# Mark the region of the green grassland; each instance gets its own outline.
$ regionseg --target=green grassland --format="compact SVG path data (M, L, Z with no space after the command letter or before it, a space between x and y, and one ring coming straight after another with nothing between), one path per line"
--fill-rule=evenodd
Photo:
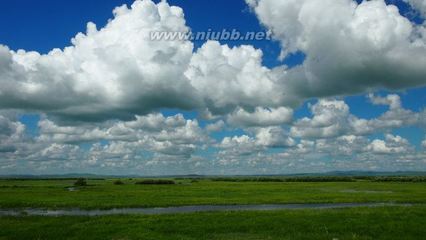
M400 240L423 239L426 234L426 207L395 207L322 210L296 210L265 212L226 212L204 213L146 216L118 216L96 217L24 217L18 218L6 217L0 218L0 239L55 239L124 239L128 240L133 239L159 240L164 239L189 239L193 240L206 239L218 240L285 239L337 239L341 240L348 239L396 239Z
M127 207L159 207L193 205L305 203L365 203L370 202L393 203L416 203L412 206L393 206L369 208L297 210L209 212L182 214L148 215L120 215L96 217L35 217L31 216L9 217L0 217L0 239L147 239L232 239L330 239L423 239L426 234L426 185L425 181L412 181L408 179L357 179L334 179L335 181L328 179L306 179L302 181L275 179L174 179L176 184L160 184L168 181L132 179L109 179L87 180L88 186L74 187L75 179L51 180L0 180L0 209L21 208L67 208L100 209Z
M89 187L76 187L75 191L69 191L68 187L72 187L75 180L0 180L0 208L21 208L30 207L53 208L81 208L85 209L127 207L155 207L216 204L261 204L294 203L343 203L386 202L409 203L426 203L426 182L375 182L367 181L343 182L250 182L213 181L209 179L194 181L187 179L176 180L176 185L136 185L137 180L122 179L123 185L113 185L114 179L100 180L88 180Z

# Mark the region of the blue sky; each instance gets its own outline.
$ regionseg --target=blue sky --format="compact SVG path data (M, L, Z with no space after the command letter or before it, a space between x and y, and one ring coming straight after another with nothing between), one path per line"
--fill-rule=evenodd
M127 106L117 105L131 101L126 99L105 107L101 106L103 110L93 109L93 115L89 114L91 119L95 114L103 120L93 122L79 119L82 115L90 113L92 106L100 107L98 103L80 111L72 112L72 104L67 103L53 108L44 102L56 103L62 101L54 98L39 101L39 97L33 97L33 92L23 93L14 85L10 88L20 93L19 98L2 93L9 104L1 105L4 118L11 122L6 126L14 126L15 132L19 123L24 125L25 139L20 142L12 142L12 135L6 135L3 141L5 146L18 149L28 141L38 142L45 133L51 138L49 142L21 154L6 152L0 173L12 172L17 173L43 173L79 171L87 170L97 173L125 173L136 166L145 169L140 163L151 166L155 161L155 167L146 169L154 174L177 173L223 173L227 174L240 173L278 173L343 170L425 170L423 149L425 144L424 113L426 99L425 76L420 70L412 83L405 84L403 78L393 78L395 69L373 69L374 74L370 75L366 70L356 73L348 71L348 75L355 74L352 80L367 76L362 86L354 85L354 89L361 89L356 91L334 90L342 87L336 82L321 77L321 70L315 78L325 82L317 86L330 85L330 90L311 90L307 94L297 87L285 95L290 97L279 101L273 98L253 104L254 99L260 99L256 95L237 100L230 101L220 108L214 95L205 97L207 103L199 104L191 100L185 104L175 100L169 101L158 100L158 95L152 99L145 99L145 95L141 95L140 100ZM63 2L50 0L40 1L31 1L3 1L0 10L0 44L15 52L19 49L46 54L55 48L63 49L74 44L70 41L79 32L85 33L87 22L94 22L98 30L104 27L109 19L113 19L112 9L123 4L131 5L133 1L108 0L102 1L87 1L79 0ZM268 69L267 77L284 72L283 68L290 69L302 67L306 56L308 60L319 50L295 44L298 50L287 55L283 61L279 59L280 53L289 47L287 28L283 27L284 39L279 33L281 25L286 25L279 18L268 21L264 20L269 13L261 7L262 1L272 5L277 3L266 0L260 0L257 6L250 6L244 0L232 1L221 0L215 1L198 1L168 0L169 5L181 7L185 14L186 25L194 32L211 30L218 31L225 29L237 29L242 32L274 30L274 40L250 41L223 41L219 43L239 50L242 45L248 45L261 50L263 54L257 73L263 67ZM209 126L222 121L224 125L218 130L205 133L210 139L197 140L187 146L174 146L164 150L164 142L145 145L124 155L116 155L132 158L126 163L111 163L109 156L104 156L114 144L119 144L121 140L111 137L70 140L56 140L67 134L69 129L76 128L82 131L81 136L95 129L109 129L119 121L127 122L135 119L127 117L136 115L144 117L155 113L171 118L181 114L186 121L194 120L204 132ZM340 128L340 135L327 136L304 133L300 136L296 133L309 128L318 133L315 129L315 114L320 120L329 103L323 103L318 99L324 99L338 109L341 102L348 106L350 115L358 119L369 120L375 126L374 120L389 112L390 100L384 99L393 95L398 96L402 105L397 112L391 112L392 117L402 117L401 114L413 114L413 118L418 118L418 122L412 123L408 120L383 118L381 125L389 123L392 127L385 127L381 130L368 132L359 136L341 126L354 119L349 115L334 123L336 127L330 124L330 129ZM283 120L282 124L267 126L262 123L254 124L238 119L240 124L233 124L229 121L239 108L247 112L246 116L251 117L257 107L268 109L272 112L280 108L290 108L293 112L291 122ZM350 135L360 137L361 150L342 157L333 150L328 151L316 149L305 155L296 155L298 144L302 147L306 141L313 141L315 145L327 140L330 148L338 142L329 143L341 137ZM80 153L81 155L69 157L70 152L52 154L52 158L42 164L36 159L30 158L30 154L45 153L53 146L71 151L76 147L81 149L75 151L92 151L96 143L106 148L95 156L101 156L92 166L77 162L77 158L93 153ZM404 1L392 0L385 3L396 5L402 17L410 21L412 26L421 27L423 23L421 9L416 9ZM273 129L279 128L281 140L287 139L285 145L282 141L277 148L273 145L259 145L262 131L267 128L270 134ZM262 159L285 158L291 155L290 159L285 159L282 164L288 166L277 170L271 162L262 162ZM161 158L177 157L172 154L167 155L168 150L185 152L180 159L167 161L153 160L157 154ZM313 167L304 168L300 166L290 168L292 161L315 159L315 156L325 156L309 162ZM389 169L383 161L387 151L395 156L395 164ZM203 49L214 46L206 46L205 42L194 42L192 51L195 55ZM400 163L402 157L396 152L412 156L414 163L407 160L406 165ZM204 107L213 113L214 118L204 118L202 112ZM259 150L245 153L245 148L240 141L247 143L249 148L259 148ZM408 146L405 150L399 149L397 145L401 143L400 136ZM188 95L188 91L178 89L178 99ZM83 103L85 98L90 99L92 95L80 95L79 91L70 97L81 96ZM45 129L39 124L44 121L50 121L54 124ZM28 74L26 81L31 83L38 82L37 78ZM300 76L296 75L296 80L288 80L279 75L284 85L297 80ZM392 83L383 82L370 76L389 78ZM223 157L221 153L230 156L236 152L243 152L242 156ZM361 152L366 155L362 161L353 156ZM172 96L175 92L162 89L160 93ZM47 88L50 81L44 81L41 76L40 85ZM157 144L161 145L160 153L150 148ZM73 162L69 168L59 158ZM377 159L377 165L365 160L365 158ZM127 70L117 69L115 73L112 69L110 76ZM211 84L215 84L215 79L221 79L224 75L220 77L212 76ZM378 150L376 155L368 153L366 149ZM246 155L254 164L243 162ZM349 161L346 168L338 161ZM104 109L117 108L117 114L110 111ZM34 71L43 77L41 68ZM316 105L319 110L317 114L313 113ZM157 129L163 131L174 131L174 129ZM200 85L197 89L210 90ZM8 79L4 77L8 81L21 81L18 79ZM230 142L229 146L225 146L227 137ZM317 167L318 163L324 163L324 167ZM60 90L52 90L57 93L65 93ZM393 45L389 43L388 49L393 49ZM329 165L330 159L336 165ZM99 47L100 51L110 51ZM184 149L192 149L187 154ZM245 62L247 57L241 53ZM136 107L146 105L155 107ZM239 139L247 135L248 139ZM307 119L308 123L303 122L303 118ZM144 169L140 174L147 174ZM143 84L142 89L149 88ZM390 123L401 121L395 125ZM184 161L183 167L178 165ZM150 92L155 95L155 89ZM171 139L169 144L175 144ZM369 97L370 92L375 95ZM33 107L31 102L36 103Z
M77 33L83 31L86 27L87 22L91 21L100 26L104 25L112 16L112 9L123 4L131 4L133 0L107 0L100 2L79 0L65 3L51 0L47 0L42 2L26 1L19 2L9 1L2 3L0 22L0 34L2 43L15 50L19 49L34 50L43 53L48 53L53 47L62 48L70 45L70 40ZM221 0L208 3L208 9L205 1L191 1L175 0L168 3L180 6L185 10L187 23L194 32L199 31L230 29L237 29L242 32L251 31L262 31L263 29L244 1L231 1ZM265 53L264 63L268 66L274 66L280 64L278 57L280 50L279 46L276 42L268 41L253 41L241 42L229 41L224 43L232 45L250 44L262 49ZM195 42L196 47L202 46L202 42ZM23 10L22 4L27 5Z
M20 49L33 50L43 53L47 53L53 48L62 48L70 45L70 39L85 29L87 22L91 21L100 26L104 25L112 16L112 9L123 4L130 5L134 0L105 0L101 2L78 0L66 3L52 0L46 0L39 2L25 0L23 1L6 1L2 3L0 19L0 34L2 44L6 45L15 50ZM232 1L222 0L207 3L203 1L168 0L170 4L182 7L185 12L187 23L193 31L205 31L209 29L238 29L243 32L250 31L260 31L264 29L243 0ZM273 41L253 41L241 42L229 41L224 43L232 45L250 44L262 49L265 55L263 60L265 65L270 67L282 64L278 59L280 51L280 45ZM387 0L388 3L396 4L403 15L407 16L410 20L420 24L424 20L417 14L409 14L414 10L406 3L399 0ZM300 62L300 57L298 56L294 59L288 59L288 65ZM196 43L197 48L203 43ZM357 0L360 4L361 0Z

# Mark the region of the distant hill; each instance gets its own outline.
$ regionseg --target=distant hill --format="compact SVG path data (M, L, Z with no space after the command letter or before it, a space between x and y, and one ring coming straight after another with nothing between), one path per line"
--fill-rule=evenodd
M305 177L328 176L426 176L426 172L420 171L404 171L386 172L364 171L331 171L333 172L317 173L300 173L292 174L254 175L199 175L195 174L183 175L175 175L153 176L131 175L103 175L84 173L71 173L67 174L47 175L32 175L28 174L16 175L0 175L0 178L5 179L66 179L85 178L94 179L117 178L183 178L195 178L218 177L242 177L246 176L281 177Z
M333 172L319 173L311 173L293 174L285 175L288 176L426 176L426 172L418 171L397 171L393 172L365 171L331 171Z

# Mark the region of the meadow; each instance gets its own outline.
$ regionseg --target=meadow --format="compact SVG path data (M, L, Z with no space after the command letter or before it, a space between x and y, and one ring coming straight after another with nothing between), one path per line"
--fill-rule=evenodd
M142 215L134 216L80 217L0 217L0 239L27 239L55 239L139 239L154 240L169 239L189 239L193 240L206 239L218 240L285 239L326 239L330 240L359 239L396 239L400 240L423 239L426 234L426 207L385 207L381 208L368 208L321 210L297 210L266 212L223 212L146 216Z
M345 209L325 209L303 210L206 212L200 213L153 215L128 215L89 217L38 217L32 216L10 217L0 217L0 239L196 239L390 239L422 239L426 234L424 226L426 222L426 183L422 181L372 179L336 179L332 181L302 181L275 179L183 179L166 179L160 185L158 181L135 179L89 179L86 186L74 187L75 179L29 180L9 179L0 180L0 209L41 208L59 209L64 208L100 209L132 207L157 207L199 205L300 203L412 203L413 206L364 207Z
M176 184L169 185L143 184L134 184L141 180L135 179L121 179L123 184L115 185L113 179L87 180L88 186L80 187L73 187L74 179L67 179L63 180L0 180L0 208L22 208L29 207L52 208L71 208L98 209L128 207L158 207L211 204L215 205L226 204L267 204L290 203L344 203L379 202L416 203L426 203L426 182L375 182L367 180L332 182L281 182L247 181L221 181L209 179L194 180L188 179L175 180Z

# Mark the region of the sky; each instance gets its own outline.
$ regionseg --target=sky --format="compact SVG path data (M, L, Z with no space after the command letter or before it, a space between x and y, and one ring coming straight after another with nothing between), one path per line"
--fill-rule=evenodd
M426 23L426 2L422 0L382 0L364 1L342 0L241 0L229 1L185 0L153 1L149 0L61 1L2 1L0 12L0 175L84 173L124 175L241 174L285 174L339 171L426 171ZM270 39L236 41L229 40L151 39L151 33L219 32L234 29L240 32L269 33Z

